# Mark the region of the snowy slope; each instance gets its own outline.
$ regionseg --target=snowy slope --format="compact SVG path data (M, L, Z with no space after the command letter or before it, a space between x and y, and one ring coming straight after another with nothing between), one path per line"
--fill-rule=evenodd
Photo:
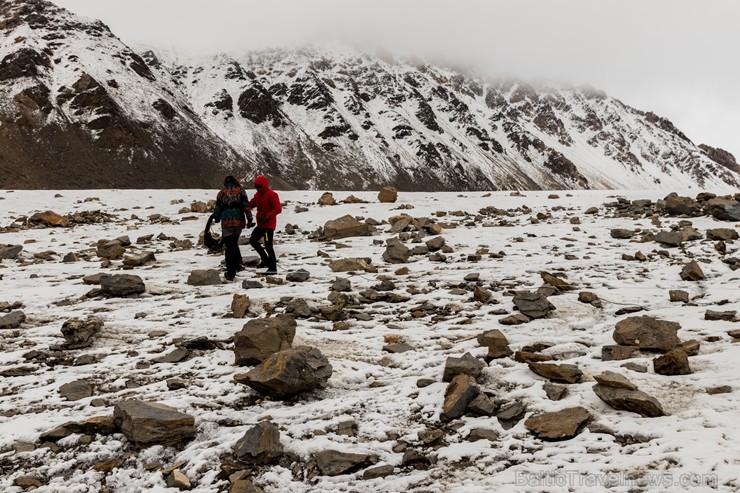
M96 199L100 191L24 192L2 193L0 243L25 246L17 260L0 260L1 302L22 302L27 319L20 327L1 332L0 371L24 370L0 379L0 490L10 493L23 491L13 482L28 474L41 482L38 493L170 492L163 469L178 464L199 493L227 491L231 448L251 425L269 416L278 425L285 450L296 457L292 463L253 467L252 481L267 492L540 491L736 491L739 486L740 402L736 377L740 367L740 345L728 334L738 323L705 320L705 310L726 311L740 309L739 275L724 263L712 240L692 240L662 256L663 245L611 238L610 228L640 229L643 233L667 230L686 218L616 216L603 204L616 202L615 195L629 200L662 198L666 192L577 191L551 199L548 192L507 193L400 193L398 204L378 204L373 193L355 193L369 203L318 207L318 192L279 192L285 205L276 234L280 276L303 267L312 275L306 283L267 283L250 268L238 274L236 283L197 287L185 283L192 269L218 268L220 258L200 249L176 249L173 240L196 239L208 215L179 211L192 201L212 199L215 190L130 190ZM233 294L248 295L252 302L251 318L284 311L287 300L299 297L314 306L326 306L331 284L340 276L352 280L351 296L392 278L396 293L410 297L408 302L349 306L346 331L321 318L299 319L295 343L318 347L335 368L327 388L286 402L264 398L232 379L247 368L234 366L230 339L247 320L230 317ZM548 382L509 357L494 360L484 367L479 386L503 406L518 402L526 406L525 418L507 429L494 417L467 415L448 424L439 421L446 385L441 378L446 359L469 352L482 360L487 350L476 343L476 336L495 327L503 331L514 351L541 343L561 363L577 364L585 374L583 383L567 384L568 393L561 401L548 400L543 387ZM156 446L138 450L120 433L69 436L50 448L38 436L59 424L112 413L112 405L124 398L155 400L196 417L197 437L182 448ZM315 243L302 235L345 213L383 221L397 215L406 203L414 217L437 219L451 225L441 233L452 250L443 263L423 255L411 257L408 274L394 274L400 266L383 262L384 240L397 236L383 223L376 236ZM652 354L644 351L625 361L602 361L601 348L612 343L615 324L630 315L616 315L617 310L637 304L645 309L639 313L681 323L680 340L699 339L700 353L689 358L693 374L669 377L653 372ZM594 395L592 376L606 370L619 372L660 401L668 416L650 418L610 408ZM540 287L542 270L561 273L577 290L548 298L557 308L550 317L514 327L499 324L504 312L514 313L511 291ZM385 478L362 480L363 471L333 477L311 473L312 454L328 449L373 454L395 470ZM526 417L581 405L593 415L593 421L573 439L551 442L536 438L523 426ZM148 292L133 298L83 298L93 286L84 284L81 277L102 272L141 275ZM133 243L128 252L156 251L156 262L123 271L120 259L104 268L94 253L97 240L129 235ZM50 209L62 214L99 210L115 215L113 222L54 229L21 228L24 216ZM59 351L62 323L71 317L100 316L106 324L90 349ZM222 346L194 352L180 363L156 363L152 360L169 352L179 340L204 336ZM328 266L329 260L368 256L379 272L334 273ZM95 383L93 395L71 403L58 395L59 386L83 378ZM403 445L437 461L419 470L402 465ZM690 259L699 260L707 279L696 282L680 280L681 266ZM400 337L416 349L399 355L383 352L384 336ZM690 218L703 237L707 229L735 226L706 217ZM602 309L577 301L579 291L592 291L603 301ZM418 433L439 428L444 432L440 441L425 446ZM337 424L354 419L359 427L355 437L336 433ZM670 289L686 290L692 303L669 302ZM470 441L473 429L490 430L499 438ZM472 297L475 284L493 293L485 304ZM185 379L188 387L169 391L164 380L174 377ZM242 289L242 280L260 280L263 289ZM75 365L61 361L92 355L90 364ZM644 262L622 258L639 250L647 254ZM491 206L503 211L498 215L475 217ZM63 264L62 256L74 251L80 261ZM737 256L737 243L727 242L727 256ZM288 222L300 228L296 235L283 232ZM419 378L434 380L428 387L416 386ZM480 273L479 281L464 281L471 273ZM724 393L707 393L724 385Z

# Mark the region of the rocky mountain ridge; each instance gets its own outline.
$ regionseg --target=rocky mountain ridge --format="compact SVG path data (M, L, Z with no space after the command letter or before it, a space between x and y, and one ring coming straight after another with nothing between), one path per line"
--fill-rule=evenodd
M513 80L487 79L417 62L413 63L346 50L340 52L317 49L265 51L238 56L220 55L182 66L148 50L137 55L99 21L84 20L44 0L0 1L0 168L3 188L200 187L216 186L226 171L246 176L264 172L285 188L375 189L388 183L407 190L734 188L740 184L740 169L730 152L695 144L666 118L632 108L594 88L540 87Z

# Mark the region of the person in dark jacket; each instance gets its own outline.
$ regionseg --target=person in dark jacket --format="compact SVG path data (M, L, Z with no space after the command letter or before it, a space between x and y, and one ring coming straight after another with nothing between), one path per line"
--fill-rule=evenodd
M256 193L248 204L249 209L257 208L256 218L257 226L252 232L249 242L262 259L258 267L266 267L267 271L263 274L272 275L277 273L276 265L277 261L273 246L274 231L277 224L277 215L282 212L282 206L278 194L270 188L266 177L260 175L255 178L254 183ZM264 241L264 249L259 242Z
M212 216L214 221L221 223L223 243L225 247L226 280L231 281L235 278L237 271L241 269L241 254L238 243L241 233L245 226L250 227L254 225L247 194L237 179L230 175L224 179L224 188L218 193L215 207Z

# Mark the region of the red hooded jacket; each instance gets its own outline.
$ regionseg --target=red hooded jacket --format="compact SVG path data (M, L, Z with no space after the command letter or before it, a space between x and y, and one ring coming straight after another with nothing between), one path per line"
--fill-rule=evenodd
M277 223L276 216L282 212L282 206L278 194L269 187L268 181L265 176L260 175L254 179L254 184L261 186L249 202L248 207L257 209L256 217L257 227L275 230Z

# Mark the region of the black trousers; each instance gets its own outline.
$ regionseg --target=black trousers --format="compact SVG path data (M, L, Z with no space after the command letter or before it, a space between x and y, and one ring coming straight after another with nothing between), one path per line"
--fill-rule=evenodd
M276 269L276 256L273 247L274 229L261 228L257 227L252 232L249 242L260 257L262 262L270 269ZM260 241L264 242L264 249L260 242Z
M231 277L235 276L241 265L242 259L238 243L241 232L241 228L225 228L223 231L223 243L225 247L225 252L226 272L227 276Z

